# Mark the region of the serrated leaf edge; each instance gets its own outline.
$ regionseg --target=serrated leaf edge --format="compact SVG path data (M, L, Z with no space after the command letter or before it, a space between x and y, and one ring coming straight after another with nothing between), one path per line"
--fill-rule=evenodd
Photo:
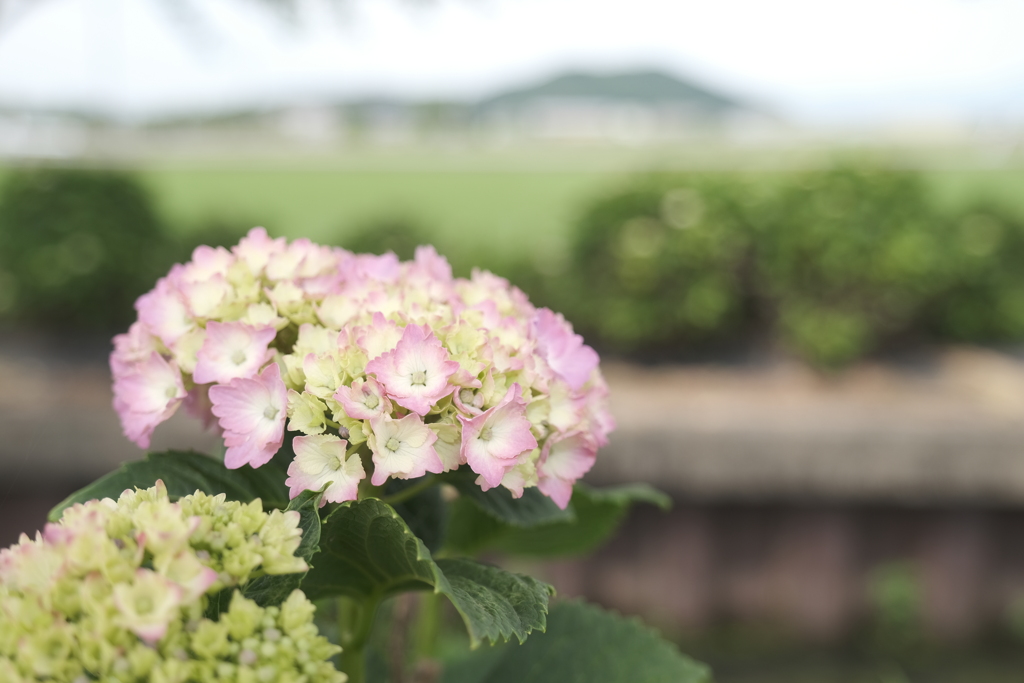
M679 656L688 660L694 665L703 669L704 675L700 683L712 683L711 670L708 665L696 660L682 652L676 644L664 637L660 630L648 624L636 615L624 615L615 609L593 604L581 598L572 598L562 601L560 604L577 606L590 613L603 613L612 616L621 621L632 625L642 632L659 641L672 650Z
M426 561L435 580L432 586L418 576L404 576L400 579L424 584L426 590L432 589L434 593L446 597L460 615L469 636L471 649L476 649L485 638L492 643L507 642L514 636L522 643L534 630L545 631L547 617L550 607L549 603L540 606L543 624L537 627L524 626L522 636L514 632L507 633L498 629L498 639L488 633L477 634L470 619L453 597L453 589L449 580L435 560L427 547L409 528L407 523L395 509L379 498L369 497L355 501L345 501L323 521L323 525L341 509L352 509L354 504L372 501L385 509L390 517L398 521L410 538L416 541L416 552L415 561ZM400 593L396 590L384 590L378 598L383 599ZM554 595L554 588L548 584L544 584L548 589L549 595ZM514 577L530 579L530 577L510 572Z

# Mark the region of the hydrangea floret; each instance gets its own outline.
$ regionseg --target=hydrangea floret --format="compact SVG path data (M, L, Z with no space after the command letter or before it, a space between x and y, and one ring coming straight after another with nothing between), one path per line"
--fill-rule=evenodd
M236 589L258 575L306 571L306 562L294 556L301 537L298 512L263 512L259 499L245 505L199 492L171 503L161 482L152 488L125 492L116 502L108 498L68 507L58 523L49 524L33 540L24 534L18 544L0 551L0 682L49 680L78 683L94 680L130 682L242 681L345 681L328 659L341 650L319 635L313 622L314 606L297 589L279 606L262 608ZM215 619L204 616L211 596L226 589L234 589L228 608Z
M114 378L114 404L127 437L147 448L154 428L182 406L219 428L226 444L225 464L230 468L263 466L284 446L288 431L299 433L290 444L295 455L286 480L292 494L326 488L323 503L354 500L365 477L374 485L469 467L484 491L502 485L516 497L534 485L564 509L576 480L589 470L613 426L598 357L560 314L533 306L522 292L494 274L475 270L469 279L454 278L448 262L431 247L418 247L414 260L401 263L395 255L356 254L304 240L271 239L262 228L255 228L233 249L198 247L187 264L176 266L136 303L138 321L116 339L111 361Z

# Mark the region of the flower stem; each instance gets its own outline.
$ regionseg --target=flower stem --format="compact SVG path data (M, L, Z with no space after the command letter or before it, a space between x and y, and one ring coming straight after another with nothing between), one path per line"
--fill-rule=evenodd
M440 623L440 595L432 592L424 592L419 595L419 603L413 630L414 644L414 653L417 660L431 660L436 658Z
M406 501L438 483L437 477L433 475L427 475L418 482L392 495L382 497L381 500L386 503L393 506Z
M340 658L340 668L348 677L348 683L366 683L366 657L365 648L370 635L375 615L380 602L380 596L372 595L362 600L357 600L345 597L338 598L338 625L339 641L343 649Z

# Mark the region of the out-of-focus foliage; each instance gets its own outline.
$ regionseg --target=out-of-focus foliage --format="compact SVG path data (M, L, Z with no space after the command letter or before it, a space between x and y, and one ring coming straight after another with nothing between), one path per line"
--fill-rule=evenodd
M201 222L180 234L175 230L170 230L170 236L175 242L174 262L184 262L189 260L192 252L196 246L203 245L229 248L238 243L252 227L256 226L257 222L247 222L236 220L227 220L220 218L213 218Z
M352 236L341 241L341 245L352 252L381 254L392 251L402 260L412 259L417 246L430 243L431 240L426 231L413 220L401 217L384 217L365 223L356 230Z
M644 175L596 198L573 225L567 253L546 248L536 264L515 261L515 253L453 251L455 270L468 274L470 266L489 267L512 280L538 302L564 312L586 339L603 350L645 359L683 358L695 353L768 347L786 348L820 367L840 366L876 351L910 343L957 341L1003 343L1024 340L1024 228L1022 217L995 204L977 203L963 211L944 208L929 191L921 173L847 166L824 170L780 174L700 173ZM195 244L230 245L251 225L214 220L167 229L146 188L127 172L48 168L11 171L0 188L0 318L51 329L108 331L123 329L132 318L131 303L175 262L186 261ZM387 215L341 232L335 243L356 252L395 252L402 260L411 258L417 245L436 242L415 216Z
M741 174L696 174L648 176L594 202L576 223L571 265L557 277L523 277L537 298L561 308L587 338L609 351L651 357L679 356L698 346L734 347L766 342L790 349L818 366L837 366L903 341L960 340L982 342L1024 339L1024 273L1016 265L1024 255L1024 220L995 207L978 207L958 214L938 209L918 173L849 167L780 176L773 181L753 183Z
M69 332L86 331L107 333L124 329L135 316L131 304L176 262L187 261L193 249L200 244L219 246L235 244L251 225L211 220L182 233L168 228L147 188L130 172L92 169L41 168L16 170L7 175L0 189L0 317L33 327Z
M653 178L596 202L584 215L577 226L568 285L562 289L574 299L570 314L586 333L597 336L604 345L621 351L658 350L666 346L718 339L739 332L746 321L746 288L754 232L749 224L746 203L751 196L737 179L693 176L679 179Z
M946 295L934 302L928 314L928 322L933 332L945 339L991 342L1019 341L1024 338L1024 258L1024 223L1019 216L998 205L978 203L950 219L949 243L956 253L953 285Z
M0 315L40 326L64 329L119 329L133 318L132 304L136 297L147 289L172 260L175 247L165 233L148 193L128 174L112 171L64 169L39 169L14 172L7 178L0 194Z
M924 598L922 580L914 566L897 562L889 562L876 567L869 576L868 595L874 613L873 632L873 645L885 652L906 652L922 645L926 639L923 615Z
M842 168L822 173L805 174L780 188L767 213L753 217L759 230L756 254L757 282L765 308L780 339L808 359L821 364L838 364L854 359L893 336L913 331L926 304L949 288L958 257L958 244L951 243L948 222L931 208L922 180L910 173Z

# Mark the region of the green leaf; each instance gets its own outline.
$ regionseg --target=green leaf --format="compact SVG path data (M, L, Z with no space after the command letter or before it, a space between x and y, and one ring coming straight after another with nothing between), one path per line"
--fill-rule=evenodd
M312 557L318 552L321 535L321 523L319 515L319 506L324 492L304 491L291 502L287 509L298 511L300 515L299 526L302 530L301 542L294 555L302 558L312 567ZM252 599L262 606L278 605L285 601L294 589L299 588L307 572L298 572L293 574L261 576L246 585L243 592L246 597Z
M633 484L600 489L595 489L583 484L576 484L572 500L575 517L572 521L556 522L526 529L503 523L480 511L478 507L461 498L453 504L445 548L452 553L474 555L488 551L543 558L579 555L591 552L615 532L630 507L635 503L650 503L666 509L672 504L668 496L644 484Z
M555 605L549 614L547 632L533 636L521 645L510 644L474 653L465 659L448 665L439 683L621 683L711 683L711 675L707 667L678 652L677 648L637 620L624 618L586 603L575 601Z
M461 496L452 502L449 514L449 523L445 539L444 549L448 554L459 555L476 556L496 546L505 535L518 528L504 523L493 516L484 512L478 505L465 496ZM532 530L526 530L528 534Z
M481 509L496 519L513 526L522 527L533 527L550 523L571 521L574 517L572 507L562 511L555 503L536 488L527 488L521 498L515 499L508 490L500 486L484 491L475 483L476 475L468 470L458 470L447 475L444 480L455 487L462 495L471 500Z
M434 586L437 570L426 547L411 531L394 509L379 500L371 499L343 503L325 520L321 535L321 557L304 582L304 591L311 600L340 595L361 599L376 595L382 599L408 589L421 589L426 585Z
M549 599L554 591L552 587L531 577L512 573L496 567L482 564L468 559L439 559L437 563L449 583L448 590L438 590L449 598L463 617L474 645L482 638L486 638L493 643L516 636L521 643L534 628L544 631Z
M168 451L157 453L148 453L143 460L125 463L118 469L71 495L50 512L49 519L55 522L68 506L90 500L109 497L116 500L125 489L150 487L162 479L171 498L176 499L193 493L198 489L210 494L225 493L228 499L247 502L260 497L265 508L284 508L289 504L288 490L284 484L285 474L277 457L262 467L255 469L247 465L235 470L228 470L221 461L193 451Z
M652 504L667 512L672 506L672 500L667 494L645 483L632 483L598 489L579 482L574 489L574 494L579 493L599 503L611 503L627 507L631 504L640 502Z
M376 499L343 503L325 522L321 539L322 556L303 581L302 588L311 600L344 595L374 606L382 599L404 591L431 589L447 597L463 617L473 648L485 638L494 642L514 636L523 641L532 630L544 630L551 587L539 581L467 560L443 560L436 563L424 543L411 532L408 526L393 508Z
M431 552L435 552L442 546L448 519L448 506L442 498L441 487L432 486L410 499L392 505L416 536L421 539ZM419 479L409 480L392 479L388 481L385 490L385 495L392 495L400 492L406 488L419 482Z

